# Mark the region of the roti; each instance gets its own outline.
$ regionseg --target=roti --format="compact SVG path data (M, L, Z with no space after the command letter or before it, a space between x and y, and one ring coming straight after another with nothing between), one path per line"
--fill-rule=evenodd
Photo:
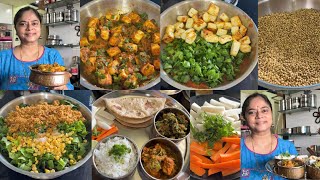
M128 118L132 120L139 120L149 118L155 114L155 113L164 108L166 100L166 98L151 97L137 96L121 96L123 97L105 99L107 109L111 112L116 116L123 118Z
M152 125L153 121L151 120L150 120L146 122L137 124L133 124L122 121L118 119L116 119L119 123L127 127L134 128L144 128L149 126Z

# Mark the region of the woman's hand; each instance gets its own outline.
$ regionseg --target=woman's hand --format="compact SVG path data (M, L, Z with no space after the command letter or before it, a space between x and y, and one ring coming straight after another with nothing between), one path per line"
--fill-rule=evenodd
M64 86L54 87L53 90L68 90L67 86L66 85L62 85Z

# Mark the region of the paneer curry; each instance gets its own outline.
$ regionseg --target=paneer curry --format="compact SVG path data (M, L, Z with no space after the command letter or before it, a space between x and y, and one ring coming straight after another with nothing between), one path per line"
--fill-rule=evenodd
M173 156L175 156L175 153L169 148L166 145L158 143L156 145L149 147L144 147L143 150L141 157L143 163L142 163L145 170L152 176L159 179L168 179L174 177L178 172L177 159Z
M108 89L133 89L147 84L159 77L160 67L160 38L159 27L154 19L150 20L147 14L140 14L136 12L132 12L125 14L107 12L107 13L99 18L91 17L88 22L86 34L80 39L81 53L81 74L91 83L100 87Z
M59 64L55 62L54 64L41 64L37 67L37 71L38 70L42 72L62 72L66 71L66 68L64 66L60 66Z

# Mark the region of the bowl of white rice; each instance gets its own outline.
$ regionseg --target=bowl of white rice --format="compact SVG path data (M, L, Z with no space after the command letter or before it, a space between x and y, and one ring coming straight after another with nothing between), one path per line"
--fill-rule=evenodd
M113 135L107 137L99 142L95 148L93 152L93 163L95 168L100 175L105 178L112 179L128 179L134 175L137 165L139 161L139 151L136 144L132 140L127 137L120 135Z

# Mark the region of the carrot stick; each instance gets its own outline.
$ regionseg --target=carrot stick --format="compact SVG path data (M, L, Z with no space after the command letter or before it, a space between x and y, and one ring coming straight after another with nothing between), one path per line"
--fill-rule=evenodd
M209 164L213 163L210 159L202 155L195 153L191 151L190 154L191 157L193 155L201 159L203 163L208 163Z
M210 168L208 171L208 176L209 176L216 173L220 172L222 170L219 168Z
M240 171L240 167L238 167L234 169L226 169L222 170L222 173L223 177L233 174L239 171Z
M202 162L202 160L196 156L195 155L191 155L190 158L190 162L194 163L198 162Z
M224 154L230 147L232 145L228 143L227 142L223 148L222 148L216 153L210 157L212 161L213 160L215 162L217 162L220 158L220 154Z
M227 154L220 154L221 163L222 162L224 162L233 160L240 159L240 150L237 150L237 151Z
M103 134L100 134L97 138L96 140L99 141L103 140L102 139L115 133L118 132L118 128L115 126L113 126L113 127Z
M205 173L205 169L202 168L193 163L190 163L190 170L195 173L195 174L199 176L203 176Z
M234 152L239 149L240 151L239 147L240 149L240 146L236 144L231 144L230 149L229 147L228 152L227 150L225 154L228 154Z
M109 130L106 130L102 128L97 126L96 130L99 132L99 135L96 136L92 135L92 140L95 140L100 136L108 131Z
M233 160L225 162L217 163L213 164L209 164L205 163L195 162L195 164L203 168L208 169L215 168L228 169L233 168L231 169L240 168L240 159L235 159L237 160Z
M214 152L212 149L208 149L205 144L197 142L193 142L195 141L191 142L190 147L190 149L191 151L201 155L207 156L211 156Z
M223 137L222 140L224 142L226 142L234 144L240 144L240 141L241 139L237 137Z

